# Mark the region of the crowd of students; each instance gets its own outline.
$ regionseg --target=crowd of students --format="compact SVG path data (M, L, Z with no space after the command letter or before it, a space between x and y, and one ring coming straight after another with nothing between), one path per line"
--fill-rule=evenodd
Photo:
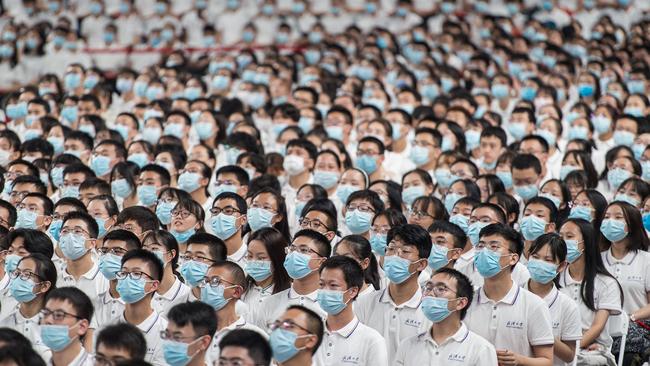
M4 89L0 133L0 361L10 365L408 365L617 365L641 365L650 358L650 4L643 1L397 1L203 0L98 1L25 0L5 2L0 22L0 89ZM86 48L113 48L115 53L93 52ZM157 55L143 58L137 47Z

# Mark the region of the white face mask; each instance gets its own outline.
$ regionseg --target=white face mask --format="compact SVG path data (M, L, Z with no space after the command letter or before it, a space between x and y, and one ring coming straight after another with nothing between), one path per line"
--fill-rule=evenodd
M304 158L296 155L287 155L284 160L283 167L289 176L294 176L302 173L305 169Z
M0 166L1 166L5 167L9 162L9 158L11 154L12 153L8 151L3 149L0 149Z

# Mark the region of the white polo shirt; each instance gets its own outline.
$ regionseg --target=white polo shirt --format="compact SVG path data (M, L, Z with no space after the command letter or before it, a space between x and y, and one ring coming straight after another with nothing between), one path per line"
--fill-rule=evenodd
M623 289L624 299L624 303L623 308L627 314L631 314L641 308L648 304L648 293L650 293L650 253L643 251L630 251L620 260L615 258L612 254L611 249L601 253L606 268L618 281Z
M254 331L258 333L268 340L268 334L262 329L246 321L241 315L235 322L222 329L217 331L214 336L212 340L211 344L207 351L206 358L206 364L211 366L211 362L218 363L220 352L219 344L225 335L234 330L239 329L245 329Z
M461 325L457 332L439 345L435 341L432 337L430 329L415 336L405 339L400 345L397 351L394 364L407 366L414 365L464 365L487 366L497 366L497 361L496 352L493 346L488 341L476 334L470 331L465 324L461 322Z
M375 330L365 325L355 316L353 320L342 328L336 331L330 331L325 327L324 337L321 344L313 358L314 363L322 366L357 365L388 366L388 356L386 351L384 338Z
M95 360L94 356L86 351L84 347L81 347L81 352L66 366L94 366L95 364ZM54 366L53 362L51 359L47 362L49 366Z
M9 286L10 281L8 281L6 288L0 290L0 300L1 298L0 307L0 319L3 319L9 316L12 312L16 310L19 304L11 295L10 291ZM4 277L8 278L9 276L7 275Z
M99 295L98 299L94 302L95 306L95 310L93 318L93 322L96 326L99 329L109 324L112 324L117 317L124 312L125 302L119 297L115 298L111 295L109 289Z
M160 335L162 330L166 330L168 322L165 318L155 311L153 311L151 315L141 323L136 325L144 334L147 345L147 349L145 357L145 361L157 366L166 366L167 364L164 359L162 347L162 341ZM117 322L120 323L128 323L124 317L124 313L122 313Z
M253 284L248 288L247 292L243 295L242 301L247 304L249 309L254 309L260 306L265 299L273 294L274 284L272 284L264 288Z
M496 349L507 349L528 357L533 356L531 346L552 345L554 342L552 327L552 322L548 307L541 298L511 282L510 289L504 298L496 302L489 299L484 292L483 287L476 291L474 300L468 310L465 321L469 329L481 336L493 344Z
M227 260L233 262L237 264L244 270L246 262L247 246L243 241L242 244L238 250L234 253L231 255L227 256Z
M552 321L553 336L562 340L568 343L574 343L582 338L582 328L580 322L579 312L577 303L568 296L557 289L554 285L552 289L543 299L549 309ZM553 365L558 366L566 365L566 363L554 355ZM525 289L528 289L528 284L526 284Z
M601 310L609 310L610 316L620 314L622 308L619 287L618 283L614 278L597 274L594 283L594 294L593 292L595 312L591 310L585 305L581 295L581 287L582 281L576 281L570 276L568 266L567 269L560 274L560 291L577 303L581 320L581 327L583 332L587 330L592 326L596 311ZM609 334L609 327L605 326L600 335L596 338L595 342L607 348L611 347L613 342L612 338Z
M474 258L476 251L474 247L471 248L471 249L464 253L460 255L460 256L454 264L454 269L459 270L459 271L467 266L472 266L473 264Z
M56 287L70 286L79 288L81 290L94 302L98 299L99 295L109 289L109 281L99 272L99 267L95 261L93 261L93 265L89 271L81 276L77 281L72 275L68 274L67 269L63 269L58 278L57 281Z
M190 291L190 287L189 287L178 279L176 276L174 282L168 291L161 295L158 292L154 293L152 300L151 305L156 312L160 313L163 317L167 318L167 312L176 304L187 302Z
M389 361L392 362L400 342L407 338L414 336L428 329L431 323L419 309L422 298L422 292L419 287L412 297L403 304L397 305L394 303L389 293L389 288L387 287L382 290L360 298L355 303L355 312L361 322L366 325L378 331L384 338L388 353Z
M251 308L248 314L248 320L255 325L262 329L266 329L270 323L278 319L290 305L299 305L304 306L316 312L325 320L327 314L320 307L316 299L319 290L317 290L305 295L299 295L291 286L290 288L272 295L265 298L261 305Z
M4 327L12 329L17 331L26 337L31 343L35 351L46 361L51 358L51 350L42 342L41 335L40 319L41 319L40 313L38 313L34 316L30 318L24 318L17 305L14 311L7 317L1 320L0 321L0 328Z

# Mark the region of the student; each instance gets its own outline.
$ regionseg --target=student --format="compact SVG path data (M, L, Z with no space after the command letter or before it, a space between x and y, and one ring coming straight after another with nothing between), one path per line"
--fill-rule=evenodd
M353 310L353 302L357 299L364 281L363 271L359 264L353 259L345 256L334 256L326 260L320 267L320 288L317 297L320 307L328 314L325 323L325 341L313 357L319 365L338 365L345 364L347 360L356 360L359 364L380 366L389 365L383 337L374 329L360 322Z
M251 309L261 305L264 299L271 295L284 291L290 287L291 280L283 264L286 257L285 248L288 244L286 238L274 228L264 228L254 232L249 236L247 248L245 271L248 275L247 280L247 290L242 299Z
M103 238L106 234L115 224L119 211L116 201L112 196L106 195L101 195L95 197L88 202L88 211L91 216L93 216L98 226L98 237L99 239Z
M318 280L319 276L317 271L320 266L331 254L330 242L323 235L311 230L301 230L294 236L294 240L285 250L287 255L284 261L284 266L293 282L288 289L269 296L258 306L252 309L253 313L249 315L251 322L260 327L267 325L279 316L285 306L298 304L309 308L323 317L324 313L316 301L319 285Z
M155 230L148 233L143 240L142 248L155 254L161 260L164 269L161 283L152 300L152 305L157 312L165 316L171 307L179 303L186 302L190 292L190 288L180 280L180 275L177 271L179 255L179 250L177 242L169 232L161 230Z
M384 272L390 282L386 288L370 295L360 298L355 308L355 312L362 323L367 325L376 330L384 337L388 352L389 361L393 362L399 343L406 338L416 335L421 331L428 328L428 322L422 313L418 311L422 298L422 293L418 281L418 275L427 268L427 260L431 251L431 239L427 231L416 225L408 224L392 228L388 233L387 238L388 245L384 259Z
M42 342L40 331L40 312L45 305L45 299L49 293L53 291L57 276L56 268L53 262L48 258L39 253L35 253L22 258L18 263L17 267L11 274L10 294L19 304L10 315L0 321L0 327L5 327L17 330L28 338L37 352L45 359L51 358L51 352Z
M442 201L436 197L430 196L422 196L415 199L410 209L406 212L408 223L417 225L426 230L434 221L446 221L449 219L449 215L446 210Z
M217 320L214 316L213 308L204 303L197 301L177 304L170 309L168 316L169 321L165 329L159 334L162 341L162 347L166 364L170 366L202 366L208 364L206 359L210 344L213 340L213 336L217 327Z
M287 211L294 210L293 204L295 201L299 188L308 183L313 183L313 176L312 174L317 156L318 151L315 145L308 140L299 138L289 141L286 147L286 155L283 162L283 167L288 178L282 188L282 195L287 203L288 207ZM285 106L291 106L289 103Z
M219 343L220 352L218 360L215 360L215 364L234 364L238 362L243 365L249 365L270 366L271 362L272 354L271 348L266 338L261 335L257 332L246 329L235 329L224 336Z
M234 165L227 165L218 169L215 175L216 179L214 182L214 193L213 197L218 197L221 193L228 192L236 193L238 195L243 198L247 197L250 178L251 179L245 170L238 166Z
M542 179L542 166L539 160L536 156L529 154L517 154L512 162L511 171L513 182L514 192L524 203L534 197L538 194L539 186L545 182Z
M45 366L46 364L39 354L32 348L32 342L19 332L5 327L0 329L0 343L3 347L0 347L0 360L9 363L13 361L15 365Z
M116 364L131 361L143 361L146 353L147 346L145 338L142 332L136 327L127 323L119 323L105 327L97 334L96 344L95 361L96 365L101 365Z
M243 242L243 237L242 232L246 225L247 221L247 208L246 201L236 193L228 192L223 192L216 197L210 210L211 215L209 228L219 239L223 240L227 250L228 260L236 263L243 267L245 266L246 262L247 245Z
M52 220L51 217L53 213L53 203L47 196L41 193L27 193L24 197L16 206L17 212L17 220L15 224L15 228L19 228L32 229L46 232Z
M363 284L359 290L359 297L367 295L379 290L381 280L378 267L377 257L373 254L370 243L367 239L359 235L350 235L341 239L334 248L334 255L346 256L355 260L361 267L364 272L364 280Z
M157 199L154 199L154 205L151 211L155 213L156 216L164 228L169 229L170 225L172 221L171 212L180 200L190 200L191 196L185 191L168 187L161 190Z
M313 365L312 358L317 351L323 340L324 326L320 315L309 308L299 305L290 305L271 325L270 345L273 353L273 357L281 366L309 366Z
M138 206L134 206L123 209L119 214L116 221L115 227L130 231L136 235L141 241L144 237L144 234L149 231L158 229L160 224L156 217L156 214L144 207Z
M105 277L101 275L98 264L93 257L93 250L96 246L98 227L96 222L89 214L82 212L71 212L64 217L59 244L67 265L58 276L57 287L72 286L79 288L90 297L91 301L96 301L100 294L108 290L108 282Z
M578 360L579 364L587 358L603 364L615 361L610 349L613 342L607 323L610 316L617 315L621 312L623 303L623 292L617 280L609 273L605 267L600 253L594 228L589 222L581 219L568 219L560 228L560 233L567 246L567 260L569 264L561 274L559 280L560 290L572 299L578 304L581 321L582 337L579 345Z
M94 323L99 329L109 323L123 312L124 308L124 303L116 289L118 281L117 274L121 268L121 259L128 251L141 248L141 243L135 234L125 230L117 229L110 232L106 235L102 241L102 246L98 249L99 259L99 269L103 276L109 283L108 289L99 295L95 305L95 312Z
M467 237L463 231L458 225L445 221L435 221L428 230L432 240L432 246L431 253L428 259L429 268L434 271L444 267L453 268L467 242Z
M531 199L527 202L524 209L523 216L520 221L521 232L525 240L524 243L523 255L519 262L526 265L529 255L529 249L535 239L546 233L555 232L558 213L558 210L551 200L545 197L539 196Z
M209 166L203 162L190 160L185 165L178 179L178 188L183 190L190 194L193 200L200 204L206 212L209 208L211 203L208 190L209 183L212 172Z
M219 350L218 346L222 337L234 329L248 329L256 331L260 334L267 336L263 330L252 324L247 322L236 310L236 305L246 290L246 276L243 270L235 263L228 261L221 261L213 264L209 269L204 279L201 284L201 301L208 304L213 308L217 322L216 332L211 345L207 350L208 358L212 360L218 359L219 355Z
M191 291L188 297L189 301L199 299L201 290L198 286L204 278L208 270L209 266L218 261L226 260L226 252L225 243L213 235L205 233L197 233L189 238L187 244L187 250L179 256L183 263L180 269L180 273L184 279L186 285L190 287Z
M93 313L93 306L90 298L82 291L75 287L61 287L53 290L48 294L44 307L41 311L41 338L45 346L49 347L52 352L51 365L60 366L68 365L93 366L94 362L92 355L86 351L82 344L83 339L87 334Z
M518 261L523 249L523 241L521 235L504 224L490 224L481 230L475 261L478 270L485 281L482 287L477 290L466 319L466 323L469 329L488 340L496 348L498 361L502 364L527 362L550 365L553 358L553 342L552 323L548 308L541 298L519 287L512 279L512 269Z
M384 207L383 203L377 194L373 191L366 189L365 190L357 191L350 194L343 209L343 214L345 218L345 225L350 233L363 236L368 240L372 219L376 213L383 211Z
M138 205L144 206L154 211L158 197L163 191L170 186L171 178L169 171L159 165L153 164L146 164L140 171L137 182L138 184L136 191L139 200Z
M559 291L556 285L558 274L564 271L567 265L566 258L567 249L564 241L557 233L548 233L542 235L535 240L529 249L529 260L527 264L531 277L524 288L543 299L547 305L552 319L554 340L554 365L563 365L573 362L576 352L576 342L582 338L582 332L577 304L565 294Z
M251 231L255 231L265 227L274 227L284 235L287 239L291 239L289 228L287 214L287 208L285 198L272 188L262 188L249 197L251 203L247 212L247 223Z
M156 255L143 249L134 249L123 255L121 263L121 269L117 274L117 291L125 304L124 310L118 317L114 319L114 323L125 322L136 326L144 333L147 341L147 349L145 360L155 365L164 365L163 349L161 345L160 334L167 326L167 322L151 305L151 299L158 288L162 279L163 273L162 264Z
M431 322L431 327L424 332L406 339L400 343L395 359L395 365L444 364L459 361L466 365L479 365L496 366L497 362L495 349L488 341L471 331L462 321L465 317L473 299L473 287L468 278L461 273L451 268L441 268L436 271L424 286L422 303L420 309Z
M197 202L193 200L180 200L172 210L171 213L172 220L169 229L170 234L172 234L178 243L180 252L184 253L186 248L188 239L197 232L204 232L205 213L201 205Z

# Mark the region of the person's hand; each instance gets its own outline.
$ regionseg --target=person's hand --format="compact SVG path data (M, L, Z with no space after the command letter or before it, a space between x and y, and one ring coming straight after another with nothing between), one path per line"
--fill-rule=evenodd
M497 356L498 362L500 366L514 366L519 365L519 355L518 355L511 351L506 349L502 350L497 350Z
M597 343L591 343L586 349L589 351L597 351L601 350L601 345L600 345Z

